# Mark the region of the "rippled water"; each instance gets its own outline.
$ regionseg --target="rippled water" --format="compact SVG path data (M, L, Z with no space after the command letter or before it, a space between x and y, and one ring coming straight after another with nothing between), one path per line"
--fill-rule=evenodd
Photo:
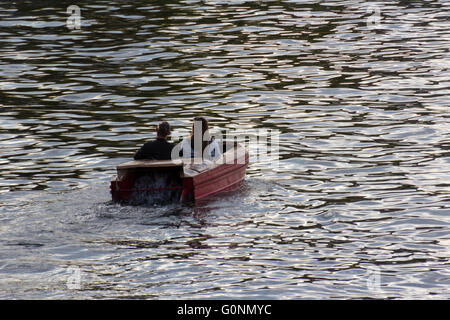
M81 9L81 30L71 30L66 27L68 1L30 1L0 1L0 298L144 298L161 299L236 298L289 299L312 298L450 298L450 125L449 97L450 89L450 2L446 1L249 1L113 1L77 2ZM261 171L265 164L251 163L242 190L195 206L123 207L110 203L109 182L117 164L128 160L142 143L153 137L153 126L163 119L171 122L175 133L186 134L194 116L206 115L214 127L225 129L280 129L280 168ZM79 287L69 286L75 270L80 273ZM379 23L372 29L379 8Z

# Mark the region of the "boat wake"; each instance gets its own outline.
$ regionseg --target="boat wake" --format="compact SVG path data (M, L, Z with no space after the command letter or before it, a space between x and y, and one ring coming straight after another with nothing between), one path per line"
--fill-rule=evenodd
M147 175L139 177L136 181L134 186L134 190L129 201L129 205L162 205L172 203L180 199L181 197L181 188L177 183L170 179L168 179L166 174L159 174L155 171L151 176Z

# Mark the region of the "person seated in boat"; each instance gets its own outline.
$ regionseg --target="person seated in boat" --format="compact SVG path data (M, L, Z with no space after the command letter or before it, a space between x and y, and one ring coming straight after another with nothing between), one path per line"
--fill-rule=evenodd
M170 134L170 126L168 122L162 121L156 128L157 136L155 140L147 142L136 152L134 156L134 160L171 160L171 153L174 146L173 144L167 141L167 139Z
M222 154L221 149L218 143L214 138L210 136L208 125L208 121L203 117L195 117L190 137L188 139L184 139L182 145L182 153L185 157L198 158L204 158L210 160L214 160Z

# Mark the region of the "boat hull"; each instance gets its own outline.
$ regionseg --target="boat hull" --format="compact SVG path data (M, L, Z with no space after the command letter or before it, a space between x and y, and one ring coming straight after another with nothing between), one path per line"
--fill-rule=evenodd
M187 170L189 163L176 161L136 161L128 162L117 167L118 176L111 181L111 193L113 201L125 204L139 204L148 200L162 200L157 198L162 198L171 202L180 201L187 202L191 201L204 200L224 192L229 192L238 189L245 179L246 171L249 161L249 156L246 150L232 154L232 161L221 161L225 163L216 162L208 169L198 172L191 170ZM138 182L144 178L151 181L161 180L158 175L163 176L164 183L155 185L143 185Z

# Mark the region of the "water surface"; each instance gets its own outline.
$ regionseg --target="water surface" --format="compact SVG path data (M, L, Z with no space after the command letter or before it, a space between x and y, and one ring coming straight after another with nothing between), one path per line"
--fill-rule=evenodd
M448 99L450 91L450 3L446 1L395 1L369 3L365 1L134 1L77 2L81 10L81 30L71 30L66 27L68 2L0 1L0 298L13 299L133 298L158 299L320 299L339 298L449 299L450 295L449 265L450 249L450 115ZM278 168L267 170L267 163L251 162L242 189L204 204L139 207L118 206L110 202L109 183L117 164L129 160L140 145L153 137L154 125L163 119L171 122L175 136L186 134L194 116L206 115L213 127L224 129L268 129L280 131L280 160ZM80 287L75 289L68 284L73 268L80 271ZM371 22L376 20L376 5L380 10L380 24L373 28Z

